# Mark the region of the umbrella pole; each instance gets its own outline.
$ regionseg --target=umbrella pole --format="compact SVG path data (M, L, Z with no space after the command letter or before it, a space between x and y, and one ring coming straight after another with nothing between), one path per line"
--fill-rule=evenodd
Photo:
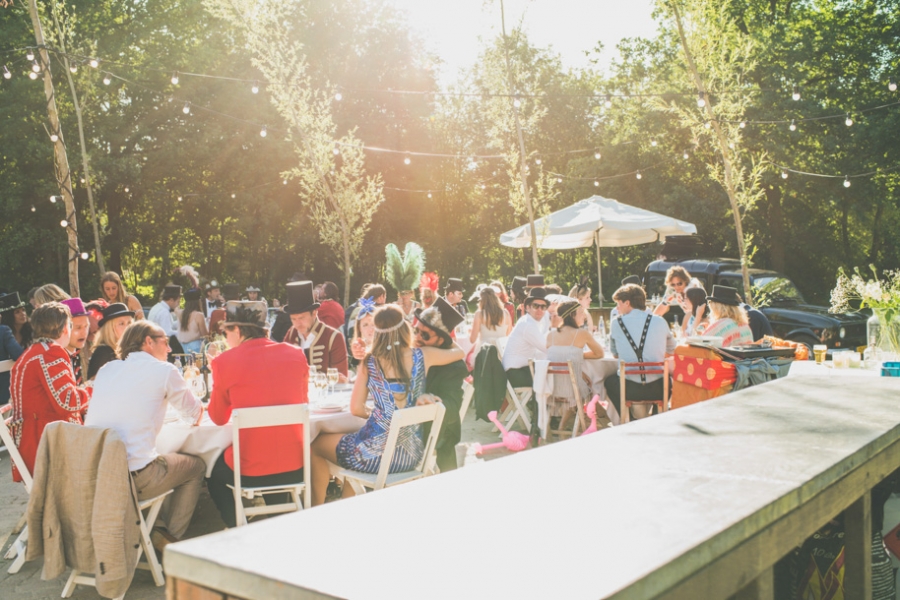
M601 266L600 244L599 239L599 232L595 232L595 241L597 257L598 285L598 301L601 307L604 299L602 289Z

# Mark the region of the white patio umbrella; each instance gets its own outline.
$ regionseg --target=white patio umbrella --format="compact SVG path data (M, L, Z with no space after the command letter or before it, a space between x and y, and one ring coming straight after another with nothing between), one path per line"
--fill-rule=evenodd
M599 196L593 196L534 221L539 249L572 249L597 245L598 295L602 298L600 247L620 247L654 242L671 235L696 234L696 225ZM502 234L499 241L502 245L515 248L526 248L531 246L530 226L526 224Z

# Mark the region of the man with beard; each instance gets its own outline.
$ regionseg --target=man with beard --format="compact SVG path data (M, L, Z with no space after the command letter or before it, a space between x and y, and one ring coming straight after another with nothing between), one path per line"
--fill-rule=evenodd
M76 385L81 385L83 381L82 372L86 370L81 354L89 337L90 329L90 321L89 314L80 298L72 298L61 302L69 308L71 314L72 328L68 344L66 348L71 362L76 381Z

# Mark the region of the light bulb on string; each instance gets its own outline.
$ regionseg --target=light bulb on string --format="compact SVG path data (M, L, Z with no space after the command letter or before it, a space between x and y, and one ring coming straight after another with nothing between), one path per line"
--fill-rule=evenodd
M99 65L99 61L95 58L91 58L93 59L90 59L89 64L91 67L96 69Z
M130 188L126 186L124 189L125 194L126 193L129 193L130 189Z
M799 101L801 97L799 89L797 85L794 85L792 91L792 99L795 101Z
M172 76L171 79L171 83L176 86L179 82L179 76L177 71L175 71Z
M259 87L258 82L254 82L254 83L251 88L251 92L254 94L258 94L259 90Z
M845 125L849 127L853 125L853 120L850 115L850 113L846 113Z
M689 155L687 151L686 150L683 154L683 158L684 160L688 160L689 159Z
M333 148L333 153L335 156L340 154L340 150L337 145Z
M60 226L64 228L68 227L68 221L64 219L60 221Z
M50 136L50 140L55 143L56 142L59 140L59 136L55 133L52 133Z
M89 256L87 252L82 252L80 256L82 260L88 260Z
M77 74L77 65L74 63L70 63L69 69L71 73L75 74L76 72Z
M236 194L234 193L232 193L231 196L232 199L235 199L236 198Z
M35 59L35 55L33 51L29 49L26 54L26 59L30 61L32 61Z
M604 107L608 109L612 107L612 103L611 96L610 94L607 94L605 98Z
M658 144L658 142L654 139L655 140L651 140L651 145L652 147L656 147Z
M4 64L3 71L3 77L8 80L11 79L12 75L7 66L5 65Z
M486 185L485 184L481 184L480 187L483 191L484 190L486 189Z
M36 212L36 207L32 206L31 208L31 212Z
M796 131L797 127L794 119L792 119L790 124L789 127L790 131Z
M38 76L37 73L36 73L32 71L28 75L30 79L35 80L36 80Z
M288 184L288 180L287 179L283 179L282 183L284 184L282 185L286 185Z
M340 102L341 100L342 102L342 95L339 91L338 93L336 93L334 97L336 101Z
M542 160L540 158L536 158L535 160L535 164L537 165L541 165L542 164Z
M849 188L851 185L851 183L849 179L849 176L845 176L845 181L844 179L843 185L845 188Z
M110 85L111 81L111 77L109 73L105 74L103 80L102 80L104 85Z
M260 136L264 138L267 136L267 127L265 124L260 131Z
M49 200L50 200L51 203L56 203L57 199L57 196L53 195L55 196L50 196Z
M698 92L697 104L698 108L704 108L706 105L706 101L704 92L700 91L701 92Z
M40 72L41 71L41 67L39 63L35 60L33 63L32 67L32 71L36 73Z
M178 202L182 202L183 198L182 196L178 196L177 198Z
M557 183L562 183L562 181L563 181L561 177L557 177Z
M893 92L897 91L897 86L898 88L896 81L892 78L889 82L888 87L889 91Z
M599 187L599 181L595 180L594 179L594 183L593 181L595 187Z
M710 129L712 125L710 121L706 121L704 125L706 127L704 128Z
M788 176L788 172L786 169L782 169L781 174L782 179L787 179L789 175Z
M411 163L411 161L410 157L406 156L408 157L404 157L403 161L405 165L410 165Z
M189 114L191 110L191 104L188 100L188 102L186 102L182 110L184 114Z
M739 124L739 126L742 130L743 129L746 127L746 123L745 121L741 121Z
M433 196L431 195L433 194L429 192L427 195L427 196L430 200Z
M601 158L601 154L598 150L594 153L594 157L596 160L600 160Z
M642 179L642 175L640 171L638 170L636 173L636 177L638 180Z
M517 97L515 97L513 101L513 106L516 108L520 108L521 106L521 102L519 98Z

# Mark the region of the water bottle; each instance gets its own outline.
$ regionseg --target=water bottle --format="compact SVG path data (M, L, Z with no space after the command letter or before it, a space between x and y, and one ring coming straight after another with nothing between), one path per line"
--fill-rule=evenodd
M181 360L181 357L176 357L175 361L174 362L175 367L178 369L179 374L183 376L184 372L183 364Z
M606 329L604 317L600 316L598 323L597 333L602 345L606 338Z

